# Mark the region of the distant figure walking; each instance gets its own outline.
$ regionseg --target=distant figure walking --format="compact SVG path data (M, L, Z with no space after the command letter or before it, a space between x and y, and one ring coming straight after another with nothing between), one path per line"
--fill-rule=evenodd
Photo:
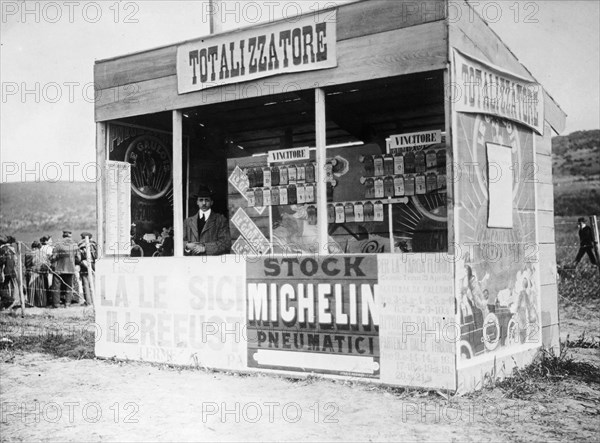
M574 267L576 267L583 257L584 254L587 254L590 260L593 265L597 265L596 259L594 255L594 238L593 233L591 227L587 226L584 218L579 218L578 221L580 243L580 247L574 262Z
M81 257L77 243L71 238L72 232L66 229L63 233L63 240L55 245L52 254L52 263L55 273L52 288L52 308L59 308L62 298L64 298L65 308L70 306L75 286L76 272L76 265L80 263Z

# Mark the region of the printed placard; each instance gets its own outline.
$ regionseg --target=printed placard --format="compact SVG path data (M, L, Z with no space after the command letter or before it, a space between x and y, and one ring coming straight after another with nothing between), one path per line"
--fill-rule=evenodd
M258 254L258 255L262 255L268 252L270 248L270 244L267 239L248 215L242 208L238 208L237 212L232 216L231 221L238 230L239 230L242 235Z

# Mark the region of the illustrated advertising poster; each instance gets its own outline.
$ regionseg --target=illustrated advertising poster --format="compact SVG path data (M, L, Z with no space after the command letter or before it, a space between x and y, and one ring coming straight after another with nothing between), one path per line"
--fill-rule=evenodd
M270 257L247 262L247 314L248 366L252 368L262 368L377 378L380 373L378 292L377 283L377 256L343 256L286 258L282 257Z
M455 217L457 248L456 276L457 314L462 336L457 340L458 368L541 346L539 267L535 222L535 193L534 134L530 128L492 115L455 113L455 149L456 161L455 182L457 203ZM511 196L511 219L498 221L497 209L489 206L499 204L490 199L490 189L497 194L497 183L504 183L503 192Z
M329 234L341 252L350 253L429 252L447 252L448 236L446 182L446 146L439 143L394 149L392 153L385 154L377 144L340 148L328 149L327 154L328 165L331 169L331 176L328 180L328 214Z

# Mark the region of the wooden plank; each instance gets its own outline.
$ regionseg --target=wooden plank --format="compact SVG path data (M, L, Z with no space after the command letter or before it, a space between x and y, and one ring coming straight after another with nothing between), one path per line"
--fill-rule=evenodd
M555 324L551 325L542 327L542 345L547 349L554 349L555 355L559 355L560 351L560 331L559 324Z
M556 284L556 265L555 244L539 244L539 255L540 259L539 263L540 275L540 281L542 286Z
M433 22L408 28L380 33L367 38L359 38L342 41L338 46L338 68L283 75L186 94L178 95L176 75L135 83L125 98L123 94L124 86L110 88L99 91L95 105L96 121L101 121L153 113L168 110L187 108L265 95L275 94L299 90L307 90L325 86L444 69L447 62L447 42L444 22Z
M541 296L542 326L554 325L559 323L558 310L558 290L556 284L541 285Z
M320 223L318 223L319 254L327 254L329 251L325 249L328 241L328 223L325 223L326 219L324 216L327 212L327 190L325 169L327 153L326 152L326 105L325 92L318 87L315 91L315 120L316 142L316 164L321 166L322 169L316 168L316 182L320 184L317 188L317 214L321 215Z
M173 213L174 219L173 223L174 233L174 257L183 257L183 220L184 216L183 203L183 170L182 172L183 158L182 112L175 110L172 115L173 129L172 141L173 157Z
M547 184L552 184L552 156L542 155L537 154L536 157L536 161L533 170L528 167L528 171L534 171L535 173L534 179L536 180L536 183Z
M556 132L558 134L562 133L566 126L566 119L567 115L545 90L544 93L544 105L545 121L547 121Z
M454 181L452 175L447 175L446 182L450 181L450 185L447 185L447 212L448 254L454 254L456 238L455 214L454 197L455 186L453 186ZM446 165L453 165L454 159L452 145L452 131L456 129L452 127L452 105L451 100L444 100L444 113L445 123L444 123L446 135L445 141L446 149ZM448 91L452 82L452 77L451 70L444 70L444 90ZM456 276L456 268L453 266L453 272Z
M125 56L111 60L97 62L94 66L94 84L97 89L104 89L115 86L120 86L176 74L176 45L166 47Z
M552 129L549 123L545 121L544 126L544 135L542 136L536 134L536 154L541 155L548 155L548 156L552 155L552 148L551 143L552 133Z
M96 200L97 222L97 236L99 249L97 253L99 260L104 255L104 251L106 251L105 238L105 227L104 202L104 186L107 179L105 175L106 157L108 152L107 145L107 136L106 132L107 128L107 123L100 122L96 124L96 171L100 171L100 177L96 177Z
M339 41L417 25L429 22L444 20L446 16L446 0L421 0L417 1L411 0L369 0L340 6L338 10L337 22L337 37ZM327 17L327 12L322 12L323 17Z
M553 184L538 183L536 184L537 190L537 211L554 211L553 188Z
M555 243L554 213L550 211L539 211L539 209L537 213L538 227L538 243Z
M445 0L421 0L417 2L413 0L370 0L348 4L338 7L337 24L337 36L338 42L368 35L400 29L431 22L444 20L446 16ZM94 81L97 89L104 89L165 77L176 74L176 61L177 43L163 47L103 60L97 61L94 67ZM232 35L242 32L250 27L246 27L226 32L214 34L215 36ZM319 12L317 17L327 21L333 9ZM254 27L268 26L278 22L274 22ZM197 37L211 38L211 35Z

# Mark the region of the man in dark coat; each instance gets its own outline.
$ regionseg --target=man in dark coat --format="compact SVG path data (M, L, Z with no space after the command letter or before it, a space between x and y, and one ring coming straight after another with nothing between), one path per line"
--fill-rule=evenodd
M82 240L78 244L81 256L80 270L80 274L83 292L86 305L93 305L92 288L94 284L95 262L97 258L97 243L92 240L92 234L88 232L82 232L81 235Z
M17 277L17 260L15 250L12 245L17 241L11 236L0 236L0 272L1 276L0 287L0 309L8 308L14 306L19 300L19 287L18 289L19 280Z
M597 265L596 259L594 255L594 238L593 233L591 227L587 226L584 218L579 218L578 221L579 232L580 242L580 247L575 260L574 266L576 267L582 258L584 254L587 254L589 258L593 265Z
M230 253L231 244L231 240L228 223L225 217L212 211L213 199L213 193L207 186L200 186L198 192L192 196L196 200L199 210L197 214L184 220L183 232L184 248L186 255L218 255Z
M57 309L60 305L61 298L64 298L65 307L70 307L73 291L75 287L76 272L76 266L81 262L81 255L77 244L71 237L72 232L66 229L63 233L63 239L54 246L51 260L55 274L51 291L52 295L52 307Z

